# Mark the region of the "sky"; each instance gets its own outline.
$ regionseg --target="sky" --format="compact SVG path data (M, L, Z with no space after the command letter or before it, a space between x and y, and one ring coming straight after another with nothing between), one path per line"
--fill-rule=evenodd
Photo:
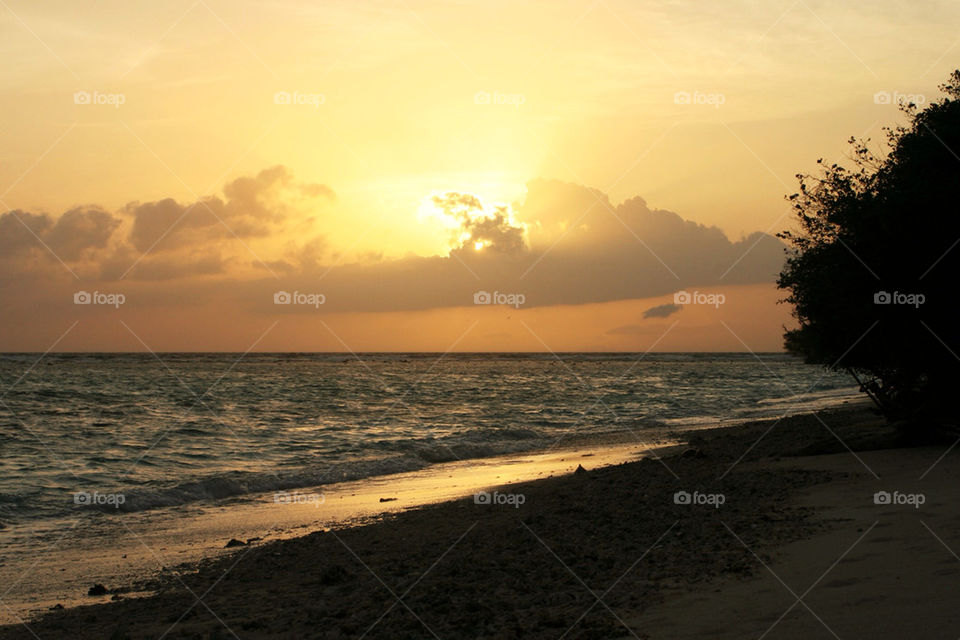
M883 127L901 122L897 101L929 103L960 57L960 5L951 2L679 1L496 2L334 1L33 2L1 0L0 10L0 289L0 350L7 351L646 351L778 351L791 314L774 285L784 248L773 234L793 226L785 196L796 191L795 174L815 171L817 159L844 161L849 136L868 137L882 150Z

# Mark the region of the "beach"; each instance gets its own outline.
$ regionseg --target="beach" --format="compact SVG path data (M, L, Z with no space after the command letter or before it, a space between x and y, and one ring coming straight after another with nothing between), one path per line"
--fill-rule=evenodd
M383 516L464 498L500 486L572 474L581 463L590 471L636 460L688 441L694 432L862 401L849 379L781 354L651 354L645 357L593 354L451 354L439 360L426 354L364 354L355 359L339 354L250 354L239 361L226 354L171 354L164 357L188 388L215 388L198 411L195 397L173 377L151 376L156 360L144 354L50 354L34 369L35 359L9 354L0 359L0 374L22 379L4 400L21 419L0 432L4 469L0 477L0 625L27 620L58 606L68 608L154 593L157 584L192 572L194 564L233 554L240 542L259 546L316 532L374 523ZM778 396L769 379L775 374L787 389L811 389L801 395ZM87 593L96 584L106 585L98 596ZM385 395L382 380L394 381Z
M232 552L224 545L231 540L262 542L294 538L333 527L357 526L406 509L458 499L503 483L552 477L572 473L580 462L602 467L640 458L645 450L636 444L605 442L520 454L436 464L420 470L222 500L209 500L198 506L111 513L109 508L77 517L56 519L31 526L9 526L3 533L5 555L0 566L0 584L5 584L0 612L0 624L16 622L57 605L69 607L110 600L112 593L95 598L87 595L88 587L96 582L110 585L147 583L153 575L170 578L180 570L176 566L194 563ZM141 593L150 593L148 584Z
M728 575L695 590L677 594L626 621L654 638L780 638L794 640L813 638L953 638L960 632L960 597L955 590L960 572L958 523L960 496L960 466L948 457L937 463L945 447L926 447L914 449L889 449L858 452L860 462L848 453L806 457L801 460L805 468L830 473L836 480L810 488L797 497L796 505L813 510L820 518L836 522L822 533L779 546L769 555L759 554L765 564L751 580L740 580ZM922 496L923 504L876 504L873 497L876 491ZM881 478L875 479L865 465Z
M195 638L393 637L588 638L759 637L783 615L766 637L849 637L870 629L873 637L941 637L958 629L951 589L960 563L949 547L956 540L958 467L945 447L897 448L896 434L863 405L691 433L688 444L634 461L600 466L581 453L582 471L526 482L491 486L477 497L390 511L376 517L290 539L254 541L207 560L182 566L136 585L106 585L108 593L89 600L111 602L51 611L25 624L3 627L0 638L38 637ZM891 493L891 504L875 504L878 490ZM897 501L923 494L923 504Z
M960 376L955 274L960 268L960 217L955 216L960 156L960 2L911 3L589 2L107 2L0 0L5 50L0 213L0 640L393 640L960 639L960 430L951 398Z

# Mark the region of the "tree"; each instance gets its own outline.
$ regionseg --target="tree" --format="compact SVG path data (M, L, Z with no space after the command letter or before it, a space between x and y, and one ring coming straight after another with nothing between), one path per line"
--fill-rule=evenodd
M960 381L960 317L958 313L960 266L960 69L941 88L946 96L922 109L911 103L900 105L908 124L886 129L888 152L882 156L869 149L869 140L850 139L852 169L819 160L821 176L799 174L800 192L789 196L799 222L799 231L778 234L791 246L777 286L790 292L785 301L792 304L799 327L785 333L786 350L804 356L807 361L852 373L890 419L912 418L911 424L955 423L952 396Z

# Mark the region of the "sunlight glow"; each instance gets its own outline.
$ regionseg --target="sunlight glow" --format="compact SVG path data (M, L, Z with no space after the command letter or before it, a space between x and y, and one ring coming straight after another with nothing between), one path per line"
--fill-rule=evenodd
M452 191L434 191L422 199L417 211L417 219L420 224L425 224L441 229L449 234L448 249L472 245L474 250L479 252L493 244L489 239L476 239L468 228L475 223L497 219L510 226L523 228L525 234L529 225L516 219L514 208L509 204L498 202L484 202L482 198L473 193Z

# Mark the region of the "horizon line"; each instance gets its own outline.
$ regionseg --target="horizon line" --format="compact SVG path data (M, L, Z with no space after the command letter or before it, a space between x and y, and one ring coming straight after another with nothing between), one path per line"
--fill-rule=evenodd
M726 350L710 351L695 350L687 351L591 351L587 350L573 351L427 351L405 351L401 350L391 351L350 351L344 350L334 351L189 351L140 350L139 351L0 351L0 355L137 355L164 354L215 355L221 354L270 355L365 355L378 354L429 355L513 355L517 354L534 355L602 354L615 355L656 354L660 355L695 354L772 354L793 355L784 350L775 351Z

